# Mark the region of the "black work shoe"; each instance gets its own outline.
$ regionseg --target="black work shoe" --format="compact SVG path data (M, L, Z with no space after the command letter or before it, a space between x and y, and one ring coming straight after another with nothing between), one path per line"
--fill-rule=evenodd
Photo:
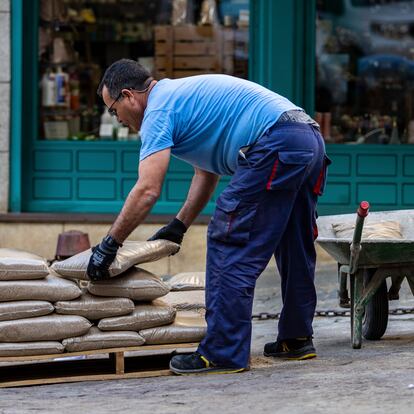
M215 366L212 364L204 357L197 352L193 352L195 353L184 355L177 355L172 358L169 365L171 371L176 374L180 375L189 374L205 373L226 374L235 373L240 372L245 370L245 368L230 368Z
M314 358L317 356L311 337L301 338L289 339L268 343L264 346L264 356L269 357L275 357L287 359L292 360L304 360Z

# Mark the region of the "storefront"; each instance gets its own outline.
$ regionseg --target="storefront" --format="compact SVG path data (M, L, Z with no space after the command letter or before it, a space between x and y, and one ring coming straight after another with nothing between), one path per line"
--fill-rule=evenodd
M117 124L107 114L95 91L103 70L112 62L122 57L136 59L149 68L157 78L189 76L200 73L227 73L256 81L288 97L318 118L326 137L328 153L333 160L326 193L321 200L320 214L354 211L359 199L369 199L376 210L414 207L414 136L414 108L412 102L414 79L413 47L414 1L326 0L223 0L219 1L129 0L64 0L60 1L12 0L12 78L11 171L10 212L51 212L116 213L136 180L139 148L138 136ZM160 199L152 214L174 214L182 204L192 177L192 167L173 158ZM227 184L229 178L224 176L215 195ZM210 214L214 206L214 198L204 212ZM375 16L389 19L382 24Z

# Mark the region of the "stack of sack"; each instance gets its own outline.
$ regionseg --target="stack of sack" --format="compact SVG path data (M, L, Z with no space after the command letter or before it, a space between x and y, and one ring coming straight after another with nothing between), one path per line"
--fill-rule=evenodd
M198 342L204 337L206 330L204 318L200 312L182 311L177 300L166 302L159 298L173 294L171 286L153 274L137 267L136 264L158 260L177 252L180 246L165 240L157 240L146 242L125 242L109 270L111 278L105 281L89 282L86 271L91 253L90 249L61 262L55 262L49 269L46 261L40 257L29 253L10 249L0 249L0 356L49 354L121 347L139 346L144 344L156 344ZM200 299L199 308L193 305L194 310L204 307ZM84 285L84 289L79 288L79 280Z
M205 272L183 272L171 277L165 277L164 280L170 287L170 291L163 299L163 301L178 310L192 310L205 315Z

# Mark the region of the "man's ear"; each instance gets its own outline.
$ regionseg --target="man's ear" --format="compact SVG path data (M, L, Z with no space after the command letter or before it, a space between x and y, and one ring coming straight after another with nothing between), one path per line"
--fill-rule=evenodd
M134 96L133 92L129 89L124 88L121 92L122 92L122 96L123 98L132 99L134 98Z

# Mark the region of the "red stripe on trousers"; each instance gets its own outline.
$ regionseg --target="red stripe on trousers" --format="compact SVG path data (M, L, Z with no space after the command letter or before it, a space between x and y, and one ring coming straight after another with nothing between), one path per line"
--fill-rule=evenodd
M314 194L319 195L320 195L322 183L323 178L324 174L324 168L322 168L318 177L318 179L315 185L313 190Z
M269 190L271 189L271 184L273 179L275 178L277 170L279 159L277 159L274 164L272 170L272 171L266 186L266 189Z

